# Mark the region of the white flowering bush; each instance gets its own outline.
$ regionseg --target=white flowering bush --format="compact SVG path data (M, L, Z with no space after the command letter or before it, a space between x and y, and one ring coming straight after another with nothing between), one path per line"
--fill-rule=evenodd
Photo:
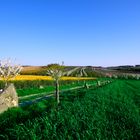
M21 66L17 64L17 65L10 60L12 59L7 59L5 60L0 60L0 75L1 79L5 82L5 86L7 86L10 79L14 78L15 77L21 72L22 68Z

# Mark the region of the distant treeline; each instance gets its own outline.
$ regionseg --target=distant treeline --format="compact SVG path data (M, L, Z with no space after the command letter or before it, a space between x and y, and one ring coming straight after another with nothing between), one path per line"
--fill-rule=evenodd
M130 66L132 65L125 65L127 66L122 66L112 67L108 67L108 69L113 70L117 70L123 72L129 72L136 73L140 73L140 65Z

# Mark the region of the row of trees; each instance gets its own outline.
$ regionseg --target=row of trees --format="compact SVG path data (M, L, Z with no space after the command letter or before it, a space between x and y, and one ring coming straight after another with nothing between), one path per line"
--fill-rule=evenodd
M79 68L80 70L79 74L77 74L78 77L83 76L87 76L86 71L85 73L85 68L80 69L81 68L77 67L73 69L69 70L66 71L65 68L64 63L60 64L62 65L58 64L51 64L47 66L48 68L47 73L46 71L46 75L48 75L52 77L55 83L55 90L56 88L55 93L56 99L58 104L60 103L59 94L59 82L61 78L62 77L66 75L66 76L70 76L73 72L77 71ZM19 73L20 75L21 69L22 71L22 66L18 64L13 63L10 59L8 59L6 60L0 61L0 76L5 83L5 87L7 87L9 82L12 78L15 78Z

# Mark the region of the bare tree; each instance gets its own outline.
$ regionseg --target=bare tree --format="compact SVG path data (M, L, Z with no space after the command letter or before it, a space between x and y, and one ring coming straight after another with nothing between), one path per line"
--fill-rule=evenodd
M48 65L47 75L51 76L54 80L55 82L55 90L56 88L55 93L56 99L58 104L60 103L59 94L59 81L61 78L61 77L65 76L69 76L78 71L79 75L79 77L86 76L87 76L87 73L85 71L86 67L83 68L79 67L74 68L70 70L65 70L65 66L63 64L65 63L62 63L62 65L56 64L52 64Z
M11 59L7 59L5 60L0 60L0 76L5 83L5 88L8 84L9 80L10 80L15 77L19 74L22 68L21 66L16 64L11 61Z
M61 77L65 75L63 63L62 65L56 64L52 64L48 65L48 67L47 74L53 78L55 82L55 87L56 91L55 95L56 95L57 104L61 103L60 102L59 95L59 81L61 78Z

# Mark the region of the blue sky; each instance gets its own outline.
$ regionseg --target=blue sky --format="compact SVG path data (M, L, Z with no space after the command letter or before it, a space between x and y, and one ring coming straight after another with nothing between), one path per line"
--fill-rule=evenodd
M64 61L66 65L87 65L106 66L125 65L129 64L131 65L140 64L140 0L0 0L0 60L8 57L12 58L16 58L19 63L26 65L46 65L49 63L61 62Z

